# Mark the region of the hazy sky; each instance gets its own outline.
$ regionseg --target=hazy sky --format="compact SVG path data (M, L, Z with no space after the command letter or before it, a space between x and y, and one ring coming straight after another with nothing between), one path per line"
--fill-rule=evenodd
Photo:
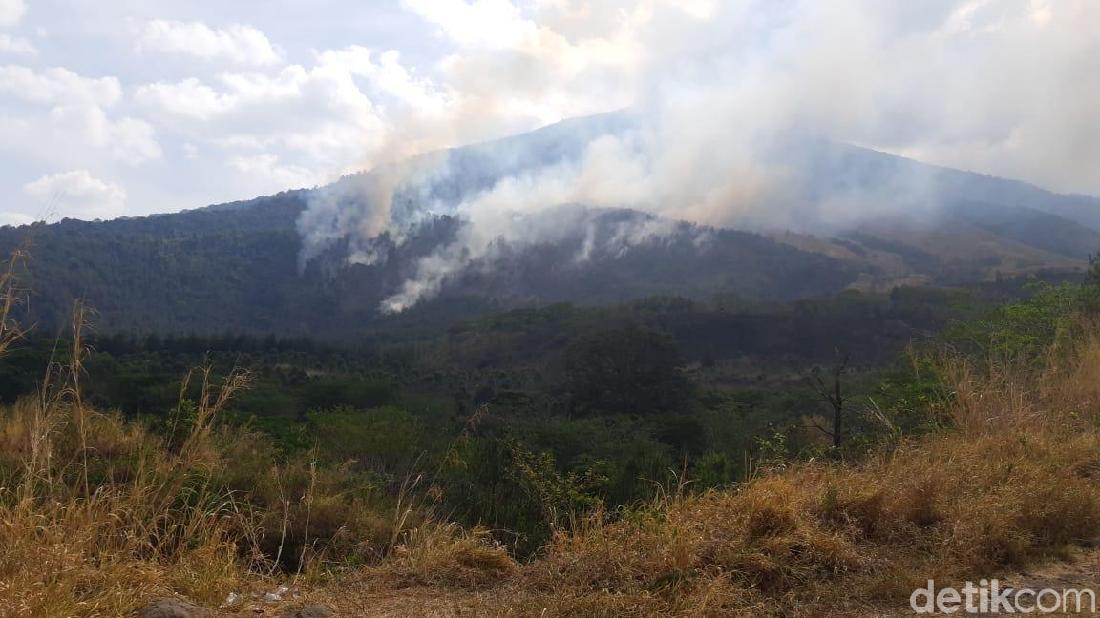
M309 0L0 0L0 180L7 189L0 224L61 217L98 218L172 211L328 182L339 175L414 153L530 129L564 118L659 100L664 119L689 136L755 125L808 127L830 137L907 154L928 161L1029 180L1059 191L1100 193L1100 1L1092 0L636 0Z

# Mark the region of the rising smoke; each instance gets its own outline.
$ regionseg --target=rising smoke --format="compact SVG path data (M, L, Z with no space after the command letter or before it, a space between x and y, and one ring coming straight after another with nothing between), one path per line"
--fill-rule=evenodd
M476 263L491 263L499 247L521 248L568 237L591 237L591 210L562 207L631 208L659 218L638 219L613 236L621 251L662 234L662 218L749 228L835 229L874 214L935 210L927 178L909 173L879 180L873 189L823 176L805 161L838 156L827 144L854 143L944 164L1028 179L1063 189L1100 192L1093 170L1100 157L1100 83L1091 77L1092 61L1100 55L1100 4L1084 0L990 0L914 2L910 0L774 0L597 2L542 0L521 8L502 0L406 2L454 41L455 51L437 68L437 88L447 93L448 108L425 119L408 109L392 133L426 153L525 126L628 106L631 112L556 126L548 138L483 144L472 155L459 150L397 160L384 159L373 171L316 191L299 223L306 261L340 241L347 241L349 262L372 263L384 258L374 241L382 234L400 244L422 220L446 213L464 221L453 240L418 262L414 273L380 309L398 312L438 292L447 279Z

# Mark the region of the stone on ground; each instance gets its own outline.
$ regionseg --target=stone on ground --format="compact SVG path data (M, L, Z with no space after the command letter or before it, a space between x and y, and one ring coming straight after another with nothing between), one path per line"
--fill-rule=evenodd
M210 615L207 611L199 607L179 599L166 597L154 600L136 612L136 618L204 618Z

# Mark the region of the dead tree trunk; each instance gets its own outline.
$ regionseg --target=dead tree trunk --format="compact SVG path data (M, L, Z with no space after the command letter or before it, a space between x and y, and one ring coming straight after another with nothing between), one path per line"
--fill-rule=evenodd
M831 432L817 425L819 430L831 437L834 448L839 448L843 445L844 429L844 405L846 401L842 388L842 378L849 363L849 356L837 350L836 357L828 382L823 377L820 368L815 367L812 373L818 395L832 410L833 415Z

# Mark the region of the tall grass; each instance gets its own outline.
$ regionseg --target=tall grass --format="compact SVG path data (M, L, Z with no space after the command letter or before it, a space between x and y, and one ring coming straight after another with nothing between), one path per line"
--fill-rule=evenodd
M301 579L314 585L331 574L369 566L395 583L471 582L509 573L515 561L480 531L469 533L437 520L411 495L396 500L381 493L347 468L321 468L310 460L278 461L275 448L262 435L225 429L213 422L235 388L246 382L243 374L235 373L216 383L204 372L201 395L188 419L167 435L155 434L140 424L87 408L67 388L44 383L41 393L0 411L0 616L125 615L153 597L178 593L207 606L217 606L229 592L275 586L275 582Z
M859 464L815 462L793 464L734 488L695 495L679 492L611 519L599 512L571 533L557 536L540 559L525 567L520 586L503 605L513 611L593 615L695 615L733 612L754 615L815 615L905 608L910 591L932 578L947 586L1020 569L1032 563L1072 556L1078 547L1092 545L1100 535L1100 327L1085 323L1076 342L1051 353L1046 365L1005 364L980 369L958 358L943 365L953 390L949 429L903 441Z
M319 581L323 576L350 568L391 563L389 574L404 582L475 581L482 564L491 572L506 573L515 563L482 533L467 533L435 519L411 494L391 497L372 485L370 479L346 468L321 468L308 456L281 460L274 445L260 433L224 427L216 421L236 393L248 386L249 374L237 370L218 380L207 366L199 368L182 379L180 402L163 433L87 406L80 390L86 349L81 338L89 312L77 302L69 344L49 366L36 393L0 410L0 616L125 616L157 595L178 594L214 608L231 592L273 586L276 580ZM0 273L0 355L15 344L23 332L9 316L18 296L14 259L8 270Z
M216 455L210 452L210 422L242 382L238 373L219 386L205 385L198 408L200 421L192 426L179 453L170 451L162 440L138 425L87 408L81 396L83 308L77 305L69 360L66 365L52 364L35 397L24 398L0 414L0 582L0 607L29 615L123 614L150 594L175 590L209 602L251 567L239 543L256 534L254 518L237 504L233 496L213 483Z

